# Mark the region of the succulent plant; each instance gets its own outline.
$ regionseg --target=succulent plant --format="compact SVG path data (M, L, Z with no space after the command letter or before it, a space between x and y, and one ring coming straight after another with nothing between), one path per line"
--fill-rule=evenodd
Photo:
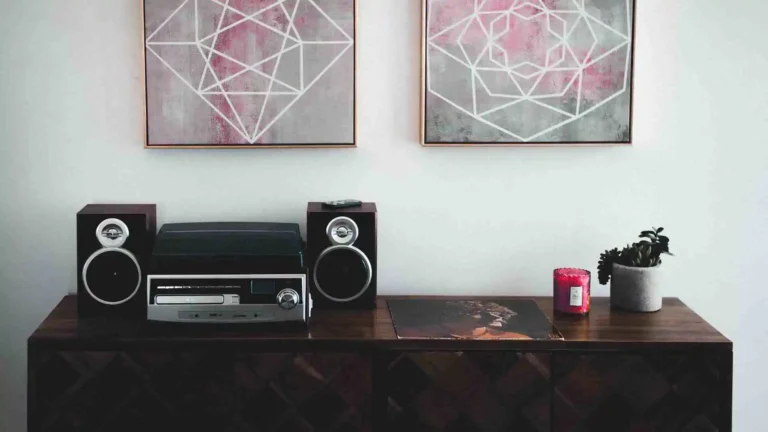
M600 284L604 285L608 283L611 276L614 263L631 267L654 267L662 264L661 255L665 254L673 256L669 249L669 237L661 235L663 228L654 228L651 230L646 230L641 232L639 236L641 240L635 243L628 245L621 250L617 248L607 250L601 254L598 264L598 277Z

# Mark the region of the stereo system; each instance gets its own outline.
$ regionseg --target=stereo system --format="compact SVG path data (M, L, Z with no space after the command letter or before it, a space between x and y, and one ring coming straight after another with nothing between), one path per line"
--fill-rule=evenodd
M308 203L306 245L302 239L298 224L241 222L165 224L157 234L156 205L96 204L86 206L77 215L78 311L80 317L130 316L165 322L232 323L298 322L307 324L312 314L313 304L319 308L375 308L377 292L377 209L375 204L349 200L329 203Z
M308 204L307 217L307 254L309 269L310 292L313 296L316 308L374 308L377 294L377 209L375 203L362 203L357 207L335 208L316 202Z
M77 214L78 309L78 314L83 317L100 316L146 316L145 288L147 260L152 250L156 231L156 205L93 204L85 207Z
M276 223L183 223L165 225L161 228L152 256L145 300L148 305L148 319L152 321L210 323L308 322L313 302L307 292L303 245L298 224Z

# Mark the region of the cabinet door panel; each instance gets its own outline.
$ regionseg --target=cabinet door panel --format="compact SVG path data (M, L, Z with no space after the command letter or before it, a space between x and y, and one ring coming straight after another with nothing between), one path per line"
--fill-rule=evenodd
M552 364L555 389L553 417L554 429L559 432L603 431L622 432L668 431L703 432L725 432L731 430L732 357L731 353L670 355L628 355L611 353L586 355L555 353Z
M393 354L388 363L385 383L388 396L388 424L390 430L447 431L525 431L550 432L550 358L549 354L505 352L474 352L426 352Z
M173 430L196 431L284 431L371 430L371 356L367 353L294 353L172 352L73 352L57 351L37 354L30 361L30 397L29 430L34 431L104 430L115 431L164 431Z

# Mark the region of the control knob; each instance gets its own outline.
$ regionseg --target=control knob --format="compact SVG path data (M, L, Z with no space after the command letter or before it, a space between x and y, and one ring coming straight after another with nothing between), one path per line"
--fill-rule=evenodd
M300 298L298 293L293 289L288 288L280 291L277 296L277 302L280 307L287 310L292 309L298 305Z

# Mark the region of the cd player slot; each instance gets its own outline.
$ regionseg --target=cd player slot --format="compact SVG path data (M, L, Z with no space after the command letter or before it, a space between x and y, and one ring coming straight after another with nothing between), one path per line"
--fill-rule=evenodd
M242 287L238 285L171 285L167 284L165 285L159 285L155 288L162 291L179 290L199 290L203 289L216 290L228 290L232 289L236 290Z
M178 295L158 295L155 299L156 304L161 305L188 304L224 304L224 296L220 295L194 296Z
M158 305L240 305L241 301L240 296L236 294L214 295L159 295L155 296L155 304Z
M248 282L244 280L203 280L181 279L158 279L152 281L152 287L160 291L183 290L208 289L211 290L223 290L230 289L239 290Z

